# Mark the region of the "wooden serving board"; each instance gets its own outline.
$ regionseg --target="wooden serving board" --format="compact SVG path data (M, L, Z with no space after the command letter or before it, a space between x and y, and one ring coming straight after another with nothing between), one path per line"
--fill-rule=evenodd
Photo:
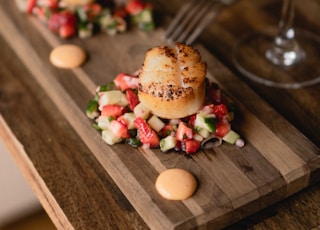
M299 191L318 180L312 177L314 172L320 167L319 148L311 142L273 109L200 45L196 45L208 67L208 78L218 83L225 93L235 101L237 107L236 118L231 126L246 140L246 146L240 149L225 143L216 149L202 151L190 158L178 153L163 153L159 150L135 149L125 144L109 146L102 141L100 133L91 127L91 121L85 116L85 108L88 100L92 98L96 87L111 80L120 72L134 73L141 66L147 49L164 43L162 39L163 30L159 29L152 33L130 32L112 37L100 34L86 40L73 39L66 41L61 41L34 18L25 16L28 21L12 23L9 14L17 14L14 10L7 12L0 8L0 19L2 23L1 33L41 86L60 110L82 140L92 152L151 229L189 229L197 227L220 228L235 222ZM168 168L183 168L194 174L199 184L197 191L190 199L183 201L168 201L161 198L154 188L154 183L159 173ZM82 68L71 70L56 69L50 63L48 57L52 49L61 43L73 43L85 48L88 53L89 58ZM20 36L23 32L27 36Z

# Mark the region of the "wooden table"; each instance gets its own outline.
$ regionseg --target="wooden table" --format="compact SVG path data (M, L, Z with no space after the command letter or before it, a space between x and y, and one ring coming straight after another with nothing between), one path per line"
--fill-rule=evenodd
M169 5L163 1L153 1L159 21L159 28L152 35L133 31L112 38L102 33L87 40L71 39L66 41L60 40L35 19L18 12L13 2L1 0L0 25L0 136L10 151L38 197L44 208L58 229L140 229L157 228L154 214L160 199L150 190L131 185L140 185L139 177L146 177L143 181L150 189L157 173L163 169L158 158L148 151L144 157L148 160L141 162L141 167L148 171L136 171L134 177L129 169L135 165L119 159L126 150L129 158L133 163L140 152L121 144L111 148L104 146L98 135L91 129L89 120L85 119L84 111L88 100L96 86L114 78L120 72L133 72L143 61L145 50L160 41L163 31L160 27L166 26L170 18L179 8L183 1L174 1ZM280 2L274 0L266 1L241 0L222 12L203 34L195 45L201 52L209 67L209 72L213 74L226 92L237 98L236 102L241 107L239 116L262 119L262 130L270 133L277 143L281 140L289 140L290 144L285 144L285 148L301 149L296 162L305 164L296 172L290 171L290 176L297 176L293 182L289 180L273 182L273 186L279 186L264 197L258 196L256 201L243 198L243 208L222 216L214 220L214 225L207 224L208 229L225 227L229 229L312 229L320 225L320 188L318 183L320 176L320 134L320 85L298 90L274 89L255 84L243 78L233 67L231 60L231 50L239 35L248 31L261 30L273 30L276 26L280 9ZM90 56L83 68L68 70L57 69L50 64L48 57L53 47L63 43L72 43L84 47ZM318 32L320 28L320 3L315 0L297 1L297 25ZM178 160L167 158L167 167L179 165ZM259 143L248 132L243 135L251 143ZM232 148L224 146L220 150L232 154ZM243 131L247 124L236 124L235 127ZM246 168L248 173L255 164L254 160ZM184 202L185 206L199 205L198 203ZM106 157L103 148L112 153ZM164 206L169 207L169 212L172 204L164 202ZM144 205L149 204L153 205L149 211ZM163 216L159 216L159 220L168 220ZM245 108L258 109L249 112ZM205 227L207 223L197 219ZM249 155L250 144L246 151ZM187 163L179 166L188 167ZM153 167L146 167L150 163ZM128 192L128 185L132 190Z

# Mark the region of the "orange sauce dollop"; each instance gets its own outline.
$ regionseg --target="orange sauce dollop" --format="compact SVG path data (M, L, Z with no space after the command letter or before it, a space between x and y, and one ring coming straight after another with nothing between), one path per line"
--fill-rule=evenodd
M183 200L187 199L192 196L195 191L197 187L197 182L195 177L189 172L183 169L175 168L173 169L169 169L162 172L158 177L155 183L155 185L156 189L161 196L166 199L171 200Z

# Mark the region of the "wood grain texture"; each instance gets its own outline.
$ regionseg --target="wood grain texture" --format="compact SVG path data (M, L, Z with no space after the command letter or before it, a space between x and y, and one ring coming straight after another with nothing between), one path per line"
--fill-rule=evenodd
M119 228L130 229L145 229L146 226L134 209L96 159L78 137L76 133L63 117L63 116L30 74L8 45L7 52L1 52L3 58L1 64L1 114L8 124L1 126L1 137L8 146L12 142L11 151L20 167L23 171L45 209L58 229L111 229L116 221ZM19 142L23 140L23 146L20 145L6 128L6 125L10 126ZM16 60L12 69L7 67L12 60Z
M1 44L8 44L7 48L0 48L7 60L2 63L1 94L2 137L17 143L12 135L23 141L25 151L15 150L18 164L22 164L29 159L33 164L29 166L35 176L29 176L30 181L35 184L35 190L57 227L64 229L68 227L78 229L106 229L117 228L122 229L147 228L146 223L150 229L189 229L200 226L207 229L221 228L244 218L276 202L280 201L318 181L319 161L319 147L313 134L307 136L298 130L280 111L276 110L256 92L224 66L201 45L197 45L208 65L210 79L218 82L226 94L236 102L238 109L234 128L245 137L247 144L245 148L241 149L225 144L213 151L206 150L189 159L178 153L164 154L157 150L134 149L124 144L108 147L101 139L100 134L93 129L84 112L87 101L93 96L93 91L96 86L111 80L120 72L132 72L141 67L146 49L164 43L161 39L163 33L161 29L149 34L134 31L112 37L101 34L87 40L72 39L67 41L60 40L50 33L37 21L17 12L13 4L9 4L0 9L0 18L3 23L1 30ZM199 187L195 195L186 201L174 202L163 200L154 189L154 182L158 174L165 169L175 167L183 168L193 173L199 181ZM66 42L77 44L85 48L91 56L83 67L71 71L55 69L49 62L48 57L53 47ZM17 106L19 95L30 95L22 99L23 106L21 110ZM9 119L13 113L22 122L17 125L14 119ZM305 93L308 97L317 98L319 94ZM47 183L40 186L36 183L42 180ZM11 63L12 58L17 60L15 65ZM319 125L316 120L311 124ZM16 80L11 80L12 76L16 76Z

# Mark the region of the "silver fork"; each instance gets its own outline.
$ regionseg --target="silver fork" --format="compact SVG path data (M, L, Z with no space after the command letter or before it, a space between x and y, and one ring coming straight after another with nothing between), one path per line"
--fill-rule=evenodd
M237 0L192 0L185 3L181 8L166 30L165 34L165 38L167 42L172 43L177 41L180 42L184 42L188 44L192 44L209 24L219 13L224 7L230 5Z

